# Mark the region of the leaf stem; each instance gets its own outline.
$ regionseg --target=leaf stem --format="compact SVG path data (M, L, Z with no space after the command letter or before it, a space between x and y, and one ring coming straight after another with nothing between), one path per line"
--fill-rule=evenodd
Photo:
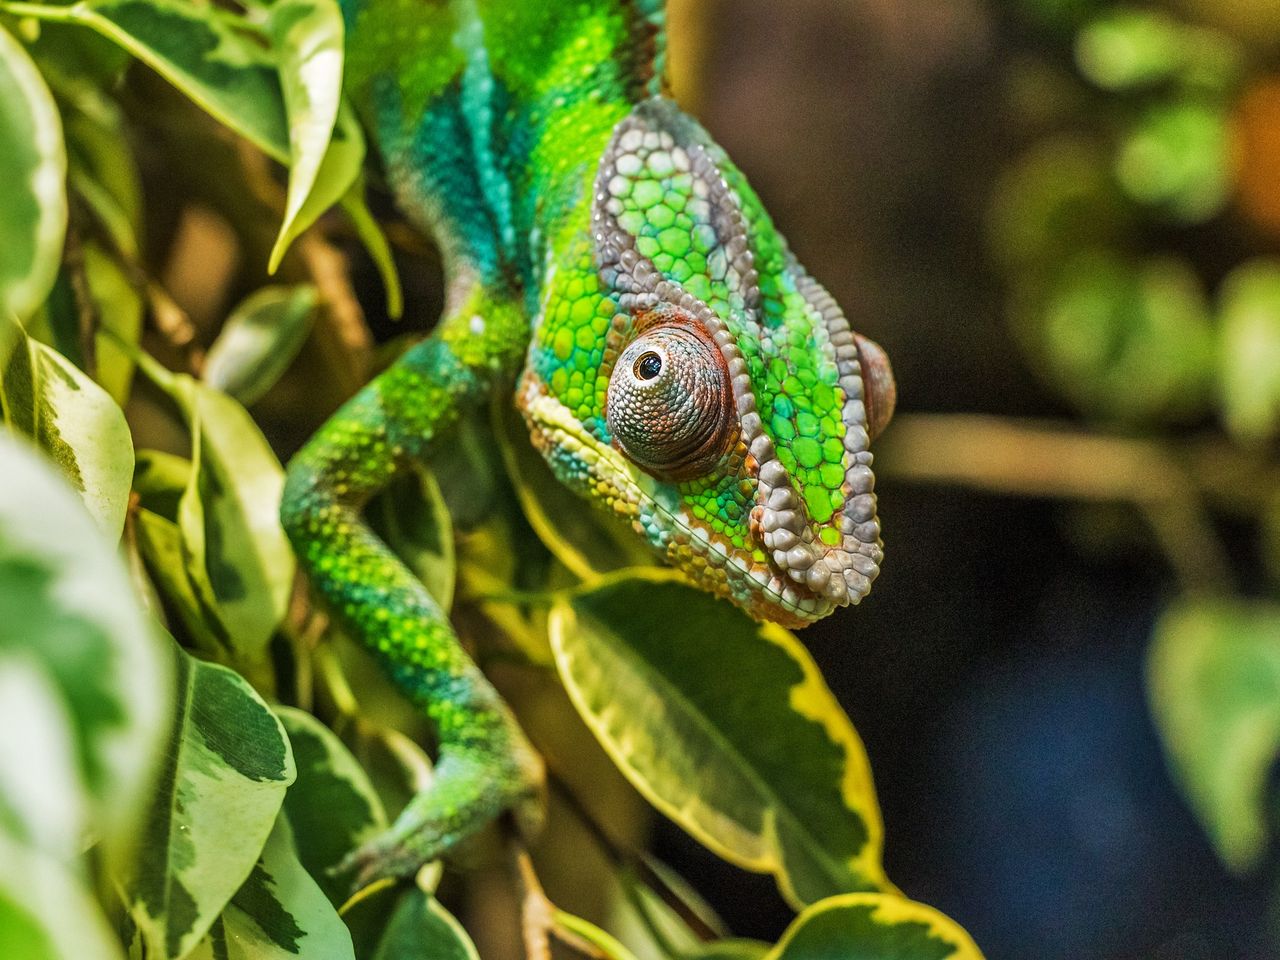
M584 922L557 908L547 896L538 877L531 858L514 825L509 819L506 824L509 855L521 902L521 926L527 960L552 960L551 942L553 938L589 960L635 960L619 943L617 952L608 951L578 932Z
M643 857L616 841L561 774L555 770L550 757L544 755L548 773L548 782L592 836L609 859L622 869L628 870L664 902L699 939L709 943L719 938L721 934L706 923Z
M882 476L913 482L961 485L1004 494L1095 502L1127 502L1140 509L1185 590L1198 593L1229 591L1233 578L1229 561L1203 501L1212 500L1239 511L1256 514L1280 488L1280 470L1247 457L1222 440L1202 441L1178 446L1154 440L1084 432L1060 423L978 415L915 414L897 417L876 454Z

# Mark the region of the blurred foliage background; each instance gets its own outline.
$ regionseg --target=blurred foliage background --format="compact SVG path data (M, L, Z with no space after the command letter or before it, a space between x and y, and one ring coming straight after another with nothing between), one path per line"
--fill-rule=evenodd
M832 291L858 329L886 346L899 380L899 414L876 450L887 562L871 598L801 634L866 744L888 830L885 869L906 892L956 918L994 960L1210 960L1280 957L1274 761L1280 741L1280 4L1273 0L787 0L672 0L673 88L749 175L801 260ZM86 288L54 287L68 316L89 307L130 331L169 368L196 372L249 404L272 449L287 457L338 404L433 321L442 303L439 264L431 247L399 219L380 183L369 184L403 283L404 320L392 321L380 263L347 220L331 215L300 237L273 280L265 274L287 196L267 157L230 138L152 71L131 70L114 106L73 83L54 85L73 139L70 260ZM576 726L558 694L511 676L506 694L579 752L599 817L688 876L737 935L774 940L791 917L769 878L739 874L644 807ZM127 408L137 447L186 455L190 445L160 376L138 377ZM497 929L513 907L504 880L478 874L459 913L470 929ZM585 854L540 862L547 885L589 901L600 866ZM111 46L69 46L68 72L119 69ZM233 346L251 354L269 327L272 363L244 380ZM144 465L162 497L167 463L160 454ZM108 239L76 243L76 223L105 227ZM390 698L378 722L413 729ZM137 169L116 162L118 137L128 137ZM209 350L230 312L238 334ZM58 31L48 30L45 62L57 63ZM63 352L112 350L69 338Z

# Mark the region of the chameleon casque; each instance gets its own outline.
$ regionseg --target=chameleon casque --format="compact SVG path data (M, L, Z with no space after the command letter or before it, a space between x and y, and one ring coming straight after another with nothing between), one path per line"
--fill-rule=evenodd
M563 484L623 519L662 557L699 587L731 600L756 618L802 627L867 594L882 557L869 443L893 413L894 382L882 350L854 332L833 300L793 257L745 177L699 125L662 94L663 0L342 0L347 37L346 83L378 145L400 206L440 244L448 284L445 312L433 332L339 410L288 465L282 519L314 588L434 724L439 750L434 784L410 803L389 832L358 851L348 864L359 882L411 873L506 810L533 821L539 808L542 766L506 705L462 649L444 611L361 518L362 506L398 474L440 455L451 429L468 408L513 390L533 442Z

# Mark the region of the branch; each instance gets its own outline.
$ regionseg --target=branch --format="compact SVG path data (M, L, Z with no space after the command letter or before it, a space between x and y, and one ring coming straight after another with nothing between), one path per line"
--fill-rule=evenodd
M1057 423L976 415L915 414L898 417L886 434L878 454L882 476L908 481L961 485L1005 494L1133 504L1142 511L1184 586L1190 590L1222 590L1231 580L1229 562L1201 499L1212 499L1234 510L1262 507L1280 487L1280 471L1246 457L1222 440L1200 441L1177 446L1144 439L1086 433Z
M205 358L205 351L198 341L198 331L188 315L159 283L144 274L141 282L148 298L153 326L164 342L184 359L187 372L197 378L202 376Z
M304 232L295 242L296 250L318 291L323 305L319 318L322 341L334 360L334 366L343 378L345 392L352 393L366 382L373 359L373 340L362 309L352 285L346 257L324 237L317 225Z
M557 909L546 895L538 878L529 853L520 840L514 824L507 822L509 852L520 895L522 930L527 960L552 960L551 937L590 960L610 960L609 956L595 945L562 925L559 920Z

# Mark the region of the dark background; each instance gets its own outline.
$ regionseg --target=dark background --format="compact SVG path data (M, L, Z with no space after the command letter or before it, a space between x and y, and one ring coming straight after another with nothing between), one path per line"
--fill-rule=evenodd
M938 907L964 925L992 960L1035 958L1200 960L1275 957L1279 948L1269 931L1270 879L1234 879L1222 869L1170 778L1143 691L1144 652L1154 620L1175 589L1170 570L1124 508L1080 507L1044 499L1017 499L898 480L894 462L880 457L878 489L887 560L871 597L801 633L867 745L885 819L887 873L911 896ZM1008 416L1071 417L1071 411L1030 373L1007 328L1001 287L984 250L984 216L1002 164L1019 145L1017 125L1009 115L1006 66L1017 57L1070 58L1069 42L1022 10L970 0L789 0L784 4L732 0L710 6L688 104L750 177L806 267L830 289L858 329L886 346L898 376L900 413L974 411ZM747 877L700 850L670 824L661 823L656 848L703 889L737 933L772 939L790 918L768 878ZM1099 521L1123 531L1100 547L1090 532ZM1248 551L1241 536L1225 531L1229 550Z

